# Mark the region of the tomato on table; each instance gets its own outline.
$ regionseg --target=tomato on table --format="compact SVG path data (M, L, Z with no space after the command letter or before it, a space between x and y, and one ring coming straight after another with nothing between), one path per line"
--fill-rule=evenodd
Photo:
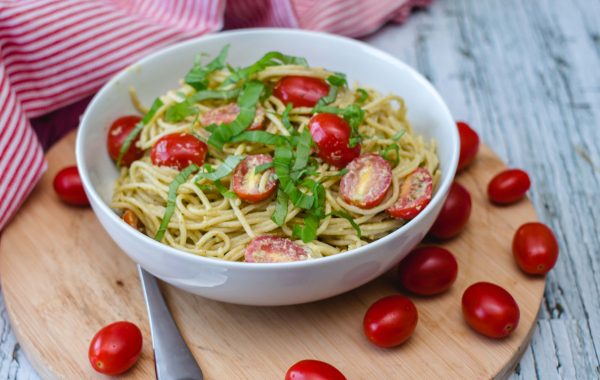
M427 246L418 248L414 250L399 263L397 276L402 287L407 290L415 294L422 295L430 295L442 293L449 289L456 280L458 269L458 264L453 254L449 251L441 247L431 246Z
M259 202L268 198L274 193L277 185L277 181L274 176L274 169L270 168L261 173L256 173L255 168L261 165L273 162L273 158L266 154L249 155L241 162L237 166L234 171L232 181L232 187L237 196L244 201L252 203Z
M190 134L184 133L173 133L161 137L154 145L151 152L151 158L154 165L170 167L181 170L193 163L200 167L204 162L208 148L206 144L202 141Z
M388 161L375 154L366 154L355 159L347 166L348 172L341 178L340 185L340 193L343 199L348 203L363 209L370 209L380 204L385 197L391 185L392 179L392 170Z
M418 312L413 302L408 298L401 295L394 295L380 299L370 306L364 317L363 326L365 336L375 345L386 348L397 346L405 342L411 336L415 329L418 321Z
M491 338L502 338L507 336L517 328L520 317L520 311L518 305L510 293L498 285L486 282L478 282L468 287L463 294L462 301L462 308L464 319L470 327L481 334Z
M323 80L318 78L298 76L287 76L282 78L281 78L275 86L273 92L274 96L280 100L285 104L291 103L295 107L314 107L320 98L328 95L329 91L329 85Z
M269 235L263 235L254 238L248 245L245 250L245 262L267 263L288 262L306 260L310 258L310 252L306 249L287 238Z
M285 375L285 380L346 380L346 377L335 367L325 362L317 360L308 359L306 360L302 360L296 363L289 368Z
M513 254L518 265L523 271L529 274L544 275L550 271L556 263L559 251L558 244L552 230L542 223L534 222L523 224L516 232L513 239Z
M142 344L143 338L140 330L135 324L125 321L121 321L107 325L95 334L91 341L88 352L88 357L91 364L94 369L99 372L108 375L115 375L122 374L133 366L139 358L142 348Z
M200 124L204 126L208 126L212 124L220 125L223 124L228 124L234 121L240 113L240 107L235 103L231 103L210 110L204 113L200 119ZM255 117L252 124L246 130L259 130L264 129L265 111L263 107L257 104Z
M312 137L317 146L317 153L320 158L327 163L333 165L339 169L343 168L360 155L361 147L359 143L350 148L349 143L351 135L351 128L345 120L337 115L326 113L321 113L313 116L309 122L309 129Z
M388 213L393 217L408 220L412 219L418 215L429 203L432 197L433 184L433 178L427 169L423 168L418 168L408 175L401 186L400 193L397 201L391 207L387 209Z
M525 171L518 169L508 169L496 175L490 182L488 186L488 196L491 201L498 204L508 204L516 202L525 196L531 185L530 179L528 175Z
M466 123L460 121L456 123L459 134L460 140L460 150L458 166L457 171L460 171L471 164L474 160L478 152L480 141L478 134Z
M53 181L53 186L56 193L61 200L69 205L80 206L89 206L89 201L85 192L78 170L76 166L72 166L68 167L65 167L56 174Z
M429 234L434 237L440 239L448 239L457 236L465 228L471 213L472 203L470 194L463 186L454 181L451 186L446 200L436 220L430 229Z
M107 148L110 156L113 160L117 161L120 154L120 149L128 136L135 127L141 120L140 116L128 115L119 118L113 122L109 129L107 139ZM139 134L131 143L128 149L123 156L120 163L123 166L129 166L134 161L142 157L144 152L136 145L139 140Z

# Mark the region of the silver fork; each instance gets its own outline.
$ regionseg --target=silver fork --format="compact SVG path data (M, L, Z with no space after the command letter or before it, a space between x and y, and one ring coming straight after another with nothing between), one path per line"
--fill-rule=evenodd
M203 375L200 368L182 337L176 325L161 293L158 284L157 279L138 265L138 270L140 277L147 307L152 339L152 343L155 360L156 375L158 380L203 380Z

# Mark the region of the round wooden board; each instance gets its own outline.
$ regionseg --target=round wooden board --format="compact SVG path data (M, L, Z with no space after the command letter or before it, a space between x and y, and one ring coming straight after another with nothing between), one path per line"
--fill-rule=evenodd
M470 190L473 200L473 212L467 228L458 238L443 244L454 253L459 263L458 278L451 290L440 296L414 299L419 311L419 323L413 336L406 344L394 349L380 349L367 342L362 333L362 318L368 306L380 297L398 292L389 276L384 276L352 292L315 303L285 307L248 307L210 301L168 286L163 289L171 310L185 338L208 379L281 379L289 366L302 358L316 358L333 364L350 379L467 379L506 378L516 364L530 339L544 291L544 279L525 276L515 265L510 249L513 232L521 223L538 219L528 199L508 207L495 207L486 200L486 186L491 176L505 166L487 147L483 145L476 163L458 177L458 181ZM0 244L0 277L12 326L20 343L35 367L43 378L78 379L103 377L92 370L87 360L89 340L100 327L117 320L134 321L142 330L145 341L142 355L136 366L123 377L129 379L148 379L154 377L154 365L147 316L135 265L110 239L89 209L70 208L60 203L52 191L52 178L60 168L74 163L74 133L55 146L48 155L49 171L5 231ZM514 296L521 308L521 320L517 330L506 340L491 340L474 333L463 321L460 304L461 293L468 285L481 280L490 281L501 285Z

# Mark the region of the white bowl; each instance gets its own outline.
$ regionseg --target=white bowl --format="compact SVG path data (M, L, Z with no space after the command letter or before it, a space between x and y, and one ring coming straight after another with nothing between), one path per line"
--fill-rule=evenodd
M353 289L375 278L391 268L421 241L438 215L456 171L459 149L459 139L454 122L446 105L430 83L413 69L394 57L356 40L321 33L281 29L249 29L215 34L184 42L155 53L119 73L102 88L88 106L80 125L76 145L77 164L91 205L101 224L122 250L149 272L166 282L189 292L220 301L251 305L289 305L324 299ZM164 245L136 231L121 221L109 206L113 184L119 173L107 152L105 141L108 127L114 119L122 115L134 113L127 89L134 86L144 104L150 104L154 98L178 86L178 82L190 68L198 52L207 52L214 56L226 43L231 45L228 61L235 66L251 64L266 52L273 50L307 58L310 65L346 73L350 83L356 81L385 93L394 92L405 99L408 110L408 117L416 133L437 140L442 173L441 181L429 205L413 220L387 236L355 250L325 258L299 262L269 264L233 262L196 256Z

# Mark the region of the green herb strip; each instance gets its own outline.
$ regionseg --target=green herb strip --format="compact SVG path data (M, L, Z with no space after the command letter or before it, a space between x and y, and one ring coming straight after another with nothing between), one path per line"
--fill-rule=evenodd
M287 144L287 140L284 136L278 135L263 131L245 131L240 134L230 139L230 143L245 142L250 142L261 143L267 145L283 145Z
M202 179L206 179L213 182L221 179L225 177L234 171L237 166L244 158L243 156L228 156L225 160L216 170L209 166L205 166L205 171L200 173L195 177L194 181L197 182Z
M288 208L289 198L287 194L280 188L279 188L277 192L276 205L275 210L271 216L271 219L276 225L281 226L284 224L288 213Z
M159 108L163 106L163 102L158 98L156 98L153 103L150 109L139 123L135 127L129 134L124 141L120 149L118 158L116 163L118 167L120 167L122 158L126 153L129 149L134 140L135 140L142 130L144 126L148 124L152 119L156 113Z
M342 116L348 123L351 128L351 136L349 141L349 145L351 148L357 145L361 140L361 136L359 135L358 128L364 119L364 111L357 104L353 104L345 108L341 108L332 106L325 106L316 104L312 111L314 113L327 113L336 114Z
M304 66L309 66L305 58L286 55L275 51L267 53L261 58L253 64L244 68L231 70L232 74L224 81L221 87L223 87L240 82L245 82L254 74L263 70L270 66L285 65L292 64Z
M184 81L198 91L201 90L206 89L208 85L208 75L225 67L226 63L225 61L229 50L229 45L226 45L220 52L217 57L210 62L205 67L201 63L200 57L197 57L193 67L185 76Z
M357 104L361 105L367 100L368 96L368 95L367 91L361 88L359 88L355 91L359 94L359 98L356 101Z
M349 214L341 211L332 211L329 215L340 217L346 219L351 225L356 232L357 235L360 240L362 237L362 233L360 228Z

